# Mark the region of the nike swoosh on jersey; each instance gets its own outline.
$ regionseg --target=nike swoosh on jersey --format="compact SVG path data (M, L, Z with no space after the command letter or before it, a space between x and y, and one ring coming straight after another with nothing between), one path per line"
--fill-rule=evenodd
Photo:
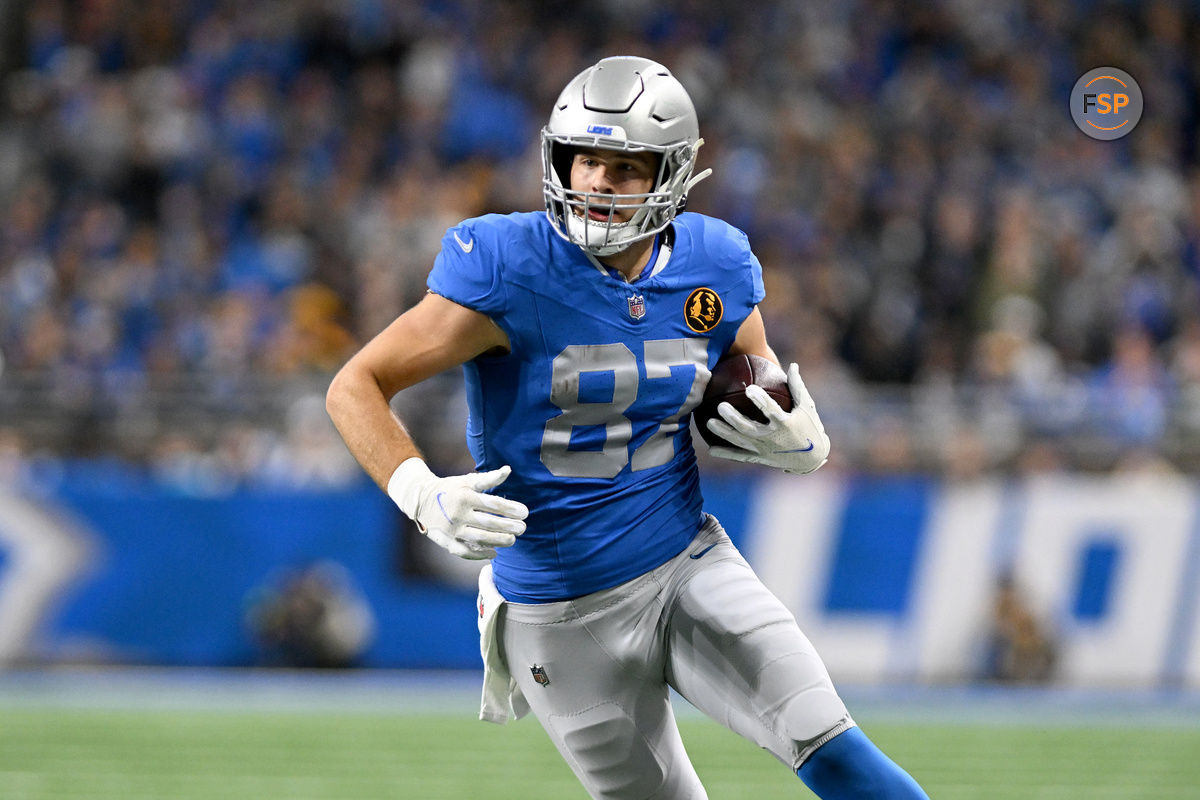
M453 232L453 237L465 254L466 253L471 253L474 246L473 238L465 242L459 237L457 231Z
M814 449L815 445L810 439L807 447L787 450L777 450L773 452L776 454L784 454L791 453L808 452Z
M712 549L716 546L717 542L714 542L702 550L696 553L691 554L688 556L692 559L698 559L702 557Z

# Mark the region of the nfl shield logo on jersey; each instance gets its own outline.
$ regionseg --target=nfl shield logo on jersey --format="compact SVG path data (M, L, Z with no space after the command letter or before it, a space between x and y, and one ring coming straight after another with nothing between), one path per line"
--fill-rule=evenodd
M543 667L538 664L531 665L531 672L533 677L536 682L544 687L549 685L550 681Z
M646 312L645 300L642 295L635 295L628 298L628 307L630 316L634 319L638 320L644 317Z

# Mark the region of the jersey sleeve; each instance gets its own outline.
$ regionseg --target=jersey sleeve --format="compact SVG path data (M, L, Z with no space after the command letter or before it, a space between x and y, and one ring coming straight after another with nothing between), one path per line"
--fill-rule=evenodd
M758 259L749 247L748 241L746 241L746 257L749 274L751 294L751 301L752 305L757 306L765 297L765 288L763 278L762 266ZM740 232L744 240L746 235Z
M705 280L715 281L731 292L730 298L737 298L737 305L746 304L747 313L764 299L765 295L762 266L752 249L746 232L724 221L704 215L687 212L676 219L690 232L695 258L713 270Z
M488 241L487 231L474 220L468 220L447 230L442 240L442 248L427 279L427 287L432 292L473 310L492 316L499 315L507 306L506 288L502 279L497 250L493 242Z

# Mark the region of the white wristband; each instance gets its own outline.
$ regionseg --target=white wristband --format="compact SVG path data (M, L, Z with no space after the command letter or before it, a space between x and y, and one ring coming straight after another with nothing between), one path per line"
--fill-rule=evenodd
M416 521L420 495L419 490L422 485L431 480L436 480L437 477L420 457L410 457L402 462L394 471L387 484L387 494L406 515Z

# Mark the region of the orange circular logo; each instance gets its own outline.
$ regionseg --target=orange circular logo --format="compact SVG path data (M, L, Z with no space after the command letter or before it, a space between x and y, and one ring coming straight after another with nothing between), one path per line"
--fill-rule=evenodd
M1144 102L1140 87L1128 73L1113 67L1098 67L1087 72L1077 80L1071 95L1071 115L1077 127L1091 138L1106 141L1118 139L1129 133L1138 123L1142 115Z
M707 333L717 326L723 315L723 304L716 292L703 286L692 291L685 302L684 313L685 321L690 329L699 333Z

